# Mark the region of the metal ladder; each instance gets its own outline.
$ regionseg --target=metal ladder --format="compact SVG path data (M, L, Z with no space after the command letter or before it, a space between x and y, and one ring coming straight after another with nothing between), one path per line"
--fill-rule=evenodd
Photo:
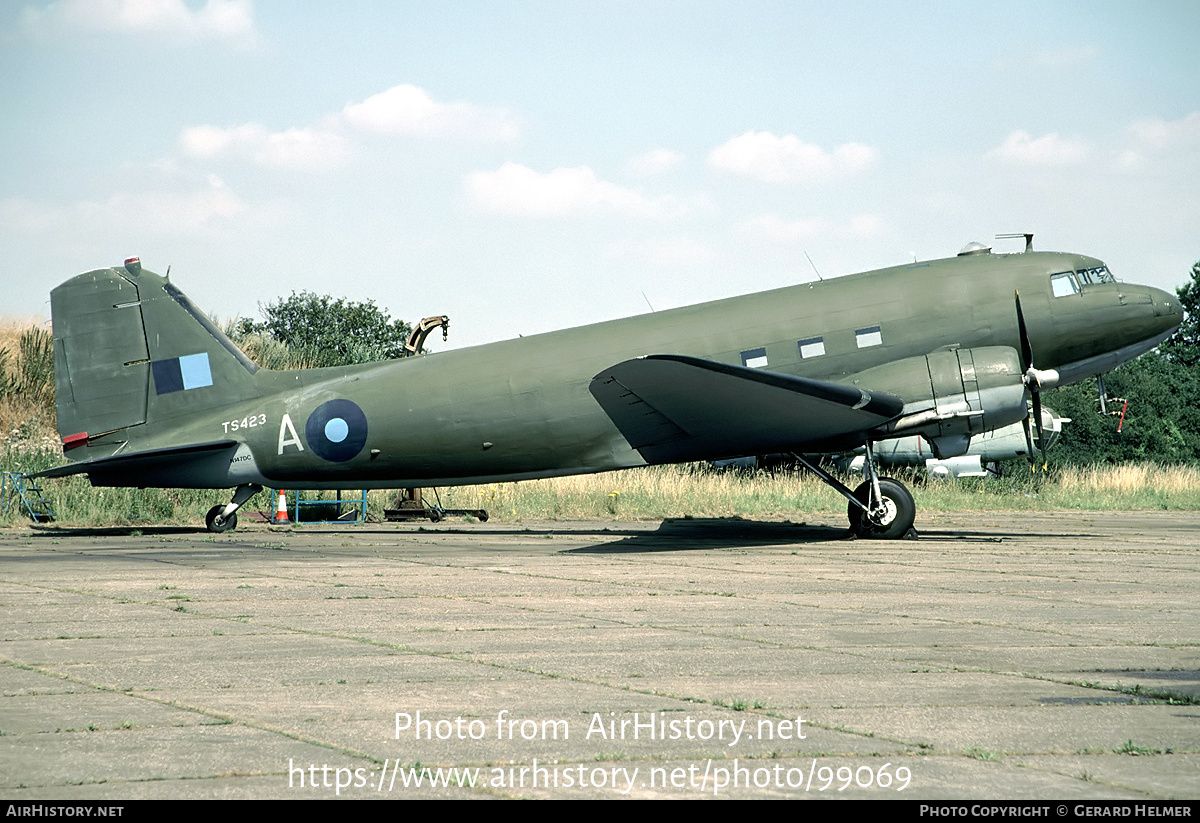
M24 472L3 472L0 478L0 513L7 511L15 502L19 509L23 509L35 522L42 523L53 521L55 515L50 506L50 502L45 498L42 489Z

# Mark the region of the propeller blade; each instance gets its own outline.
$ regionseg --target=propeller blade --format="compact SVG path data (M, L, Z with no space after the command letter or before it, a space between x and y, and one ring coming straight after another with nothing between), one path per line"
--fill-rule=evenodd
M1032 393L1032 412L1036 426L1038 451L1039 451L1043 465L1043 471L1048 470L1048 461L1046 455L1046 442L1042 417L1042 409L1039 390Z
M1043 463L1043 471L1048 467L1045 449L1045 437L1041 409L1039 375L1033 365L1033 352L1025 321L1018 291L1014 290L1014 296L1020 345L1020 356L1024 382L1032 401L1032 415L1038 438L1038 451ZM1027 414L1023 421L1023 427L1025 432L1031 469L1036 472L1036 462L1029 416Z
M1032 368L1033 354L1031 344L1029 340L1018 291L1014 291L1020 346L1021 363L1022 371L1025 372Z
M1034 449L1032 441L1031 428L1029 415L1027 414L1022 420L1023 428L1027 444L1027 454L1030 464L1031 471L1036 472L1036 467L1034 453Z

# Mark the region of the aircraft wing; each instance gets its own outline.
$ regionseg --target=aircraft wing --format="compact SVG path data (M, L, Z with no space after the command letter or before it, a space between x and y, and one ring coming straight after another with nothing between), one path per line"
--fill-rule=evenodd
M650 463L713 459L783 451L823 451L842 441L860 445L864 433L900 415L904 402L895 395L865 392L853 387L679 355L651 355L615 364L594 377L588 389L627 441Z
M121 485L139 487L159 485L179 487L205 487L193 485L195 481L211 475L214 470L222 474L228 466L228 452L239 444L232 439L121 454L85 461L79 461L32 474L33 478L57 478L86 472L94 486ZM216 488L225 484L210 486Z

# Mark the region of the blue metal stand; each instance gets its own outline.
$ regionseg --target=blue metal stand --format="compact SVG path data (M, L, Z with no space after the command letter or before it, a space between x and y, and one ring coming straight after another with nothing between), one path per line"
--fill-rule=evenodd
M0 512L5 512L14 502L36 522L40 523L51 522L55 516L41 489L25 472L3 472L0 478Z
M285 496L290 493L295 495L292 504L292 519L295 524L305 523L314 524L347 523L364 523L366 518L367 496L367 490L358 491L359 497L344 497L341 490L337 491L337 500L316 499L306 500L302 499L304 490L297 490L285 492ZM328 520L310 520L301 518L301 508L314 506L336 506L338 513L336 519ZM349 507L346 512L342 512L343 505Z

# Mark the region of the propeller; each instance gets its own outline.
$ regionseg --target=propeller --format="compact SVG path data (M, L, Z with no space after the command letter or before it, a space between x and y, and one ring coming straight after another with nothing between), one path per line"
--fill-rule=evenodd
M1030 394L1032 406L1032 415L1027 415L1023 420L1023 424L1032 471L1036 471L1036 466L1030 420L1032 416L1037 432L1038 448L1042 461L1044 471L1048 466L1045 450L1046 440L1043 425L1040 393L1042 389L1055 387L1058 381L1058 373L1053 370L1040 370L1034 367L1032 347L1029 338L1018 291L1014 291L1015 304L1020 344L1020 363L1023 374L1023 381Z

